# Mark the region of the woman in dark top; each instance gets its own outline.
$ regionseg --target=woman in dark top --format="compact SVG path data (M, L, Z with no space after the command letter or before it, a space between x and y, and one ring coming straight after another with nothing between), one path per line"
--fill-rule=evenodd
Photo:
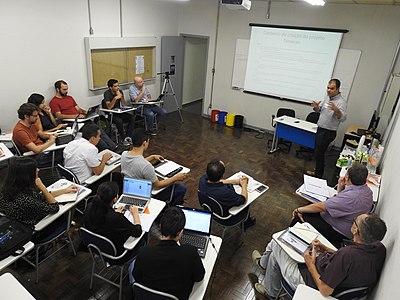
M70 192L76 192L77 187L73 186L55 191L49 192L38 176L38 171L35 160L29 157L12 157L9 161L8 173L5 179L2 187L0 191L0 212L7 216L15 219L27 225L31 226L35 225L42 219L49 214L53 214L59 212L59 207L55 197L62 194ZM54 227L48 225L45 229L39 232L41 237L50 232ZM34 238L38 239L40 236L35 233Z
M114 182L105 182L100 184L97 190L97 193L92 203L89 204L84 216L84 226L91 231L109 239L113 242L117 250L117 254L118 256L124 252L124 244L130 236L139 237L142 232L138 210L136 206L130 206L130 212L133 217L133 225L124 215L124 209L121 208L114 210L113 205L118 199L118 185ZM121 259L125 262L136 255L138 246L142 245L145 243L142 242L127 254Z
M28 103L31 103L35 105L39 108L39 117L40 121L37 122L37 125L40 131L45 131L52 132L63 128L67 125L63 124L57 124L57 122L52 113L50 107L45 104L44 100L44 96L36 93L32 93L28 99Z

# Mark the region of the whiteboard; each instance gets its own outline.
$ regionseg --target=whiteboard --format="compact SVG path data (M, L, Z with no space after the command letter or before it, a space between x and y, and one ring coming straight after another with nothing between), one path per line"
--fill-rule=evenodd
M246 39L237 39L236 42L235 54L234 61L232 79L232 88L237 89L243 88L244 86L245 76L247 64L247 60L249 47L249 43L250 41Z
M338 53L332 78L336 78L340 80L342 84L341 88L341 92L344 98L348 99L352 85L358 66L361 55L361 50L347 49L341 48ZM232 79L232 89L243 89L244 85L247 62L248 50L250 41L246 39L237 39L236 43Z

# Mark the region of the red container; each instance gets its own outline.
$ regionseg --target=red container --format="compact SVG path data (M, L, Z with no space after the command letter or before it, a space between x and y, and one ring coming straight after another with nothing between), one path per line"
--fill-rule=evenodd
M214 123L218 122L218 116L220 112L219 110L212 110L211 113L211 122Z

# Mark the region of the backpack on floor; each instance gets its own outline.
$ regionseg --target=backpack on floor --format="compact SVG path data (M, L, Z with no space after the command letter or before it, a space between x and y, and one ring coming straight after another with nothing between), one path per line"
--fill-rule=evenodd
M17 221L4 216L0 216L0 261L11 255L16 256L22 254L25 250L23 246L29 241L31 240L33 233L33 229Z

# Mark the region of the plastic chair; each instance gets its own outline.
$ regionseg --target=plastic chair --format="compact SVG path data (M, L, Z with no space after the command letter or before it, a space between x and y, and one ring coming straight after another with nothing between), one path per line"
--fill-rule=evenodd
M128 249L118 256L116 248L112 241L81 226L80 233L83 243L88 249L92 258L92 266L90 284L90 290L93 286L93 277L96 277L114 286L119 288L119 299L122 299L122 281L127 274L123 275L124 267L125 264L136 258L134 257L125 262L120 263L128 252ZM101 267L100 271L96 273L95 269L97 262ZM109 279L116 275L118 279L118 282ZM108 275L113 272L115 274Z
M135 299L144 300L166 300L170 299L179 300L176 296L163 292L153 289L147 287L139 283L134 282L133 287L133 294Z
M223 239L227 228L236 227L240 228L241 232L241 242L243 242L244 228L244 224L247 219L249 215L249 211L248 209L237 215L232 215L228 212L224 212L222 207L219 202L215 199L198 190L198 196L199 202L203 209L207 210L212 212L213 216L213 220L223 228L222 239Z
M59 174L66 179L77 184L80 184L80 182L76 175L70 170L66 168L60 164L57 165L59 173Z
M275 129L276 125L273 120L276 118L283 116L295 117L295 112L293 109L285 108L279 108L276 114L276 115L277 116L273 115L272 116L271 124ZM288 148L288 152L290 152L292 142L286 141L282 140L284 139L279 138L278 141L278 146L284 145L285 146ZM271 139L267 141L269 148L271 145L273 140Z
M299 150L296 150L296 157L300 157L302 153L308 160L311 160L313 156L315 150L307 147L301 146ZM309 113L306 119L306 121L316 124L318 124L317 123L319 119L320 113L316 112L313 112Z

